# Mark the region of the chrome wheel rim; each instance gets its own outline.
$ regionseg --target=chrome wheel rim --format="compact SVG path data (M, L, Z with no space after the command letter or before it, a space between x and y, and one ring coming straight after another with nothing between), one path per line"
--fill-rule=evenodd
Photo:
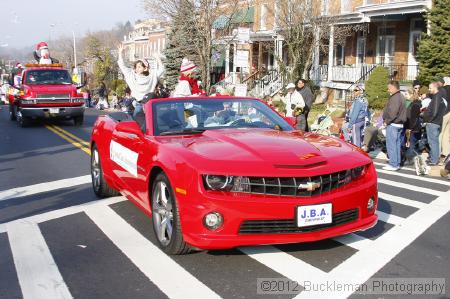
M99 155L97 150L94 150L92 154L91 172L93 184L95 189L98 190L100 186L100 171L101 173L100 164Z
M173 220L172 201L169 190L167 186L164 182L158 182L155 192L155 196L153 200L152 209L153 217L153 221L156 234L159 241L163 246L167 246L170 242L172 237L173 229Z

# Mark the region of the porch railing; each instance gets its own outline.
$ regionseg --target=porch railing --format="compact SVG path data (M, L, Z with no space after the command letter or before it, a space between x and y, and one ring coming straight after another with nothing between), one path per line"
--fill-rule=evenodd
M375 66L371 64L365 64L358 66L332 66L332 77L333 81L342 82L349 82L353 83L359 81L357 80L366 81L371 72L370 71Z
M362 82L366 81L376 66L381 65L387 68L391 80L396 80L402 82L410 82L416 79L419 69L418 65L392 64L363 64L359 66L334 66L331 68L332 74L332 82L338 82L349 83ZM317 83L321 81L328 81L328 65L320 65L319 68L312 69L310 73L310 78Z
M389 72L390 78L392 80L396 80L402 82L410 82L416 79L419 72L419 66L417 65L392 64L391 64L382 65L387 68Z

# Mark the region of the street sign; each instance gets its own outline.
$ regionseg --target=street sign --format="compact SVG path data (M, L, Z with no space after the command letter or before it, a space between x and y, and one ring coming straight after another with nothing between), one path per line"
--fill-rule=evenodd
M234 56L234 63L236 67L240 67L247 68L249 64L249 51L245 50L237 50Z
M247 84L235 84L234 96L241 97L246 97L247 95Z
M239 26L237 33L237 40L243 43L246 43L250 41L250 28L240 27Z

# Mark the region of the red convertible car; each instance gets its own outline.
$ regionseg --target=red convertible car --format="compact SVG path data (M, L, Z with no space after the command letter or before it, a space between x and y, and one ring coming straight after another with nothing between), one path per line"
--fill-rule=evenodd
M226 97L196 98L153 99L145 105L145 114L135 121L119 115L100 116L94 125L91 141L92 156L91 171L94 191L100 197L114 196L120 192L152 218L153 227L161 248L169 254L183 254L193 248L208 249L228 248L238 246L306 242L320 240L370 228L377 223L376 209L378 200L376 171L371 160L357 148L337 138L294 130L288 121L258 99Z

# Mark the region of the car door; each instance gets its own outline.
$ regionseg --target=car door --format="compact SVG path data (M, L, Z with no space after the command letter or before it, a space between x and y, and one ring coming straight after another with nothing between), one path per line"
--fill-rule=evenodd
M144 134L138 124L134 121L125 121L117 124L112 134L110 146L110 157L113 171L117 177L121 180L125 190L121 190L126 196L130 196L134 199L140 202L145 201L147 189L146 182L146 171L144 166L143 168L143 161L148 161L145 149L147 141Z

